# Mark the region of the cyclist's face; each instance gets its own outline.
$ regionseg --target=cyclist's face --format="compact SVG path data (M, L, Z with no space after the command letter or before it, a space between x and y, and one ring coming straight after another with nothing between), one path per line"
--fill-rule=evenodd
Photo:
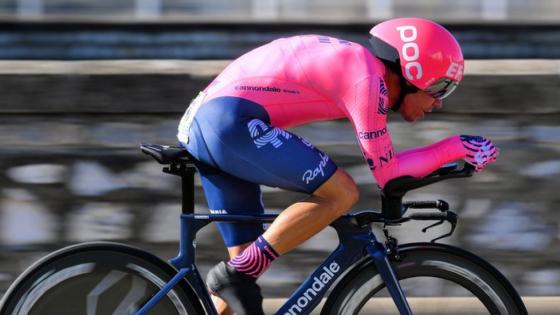
M413 122L424 117L425 113L431 112L435 109L438 109L442 107L442 101L438 100L423 91L419 91L415 93L409 93L404 97L403 102L399 111L401 115L406 121Z

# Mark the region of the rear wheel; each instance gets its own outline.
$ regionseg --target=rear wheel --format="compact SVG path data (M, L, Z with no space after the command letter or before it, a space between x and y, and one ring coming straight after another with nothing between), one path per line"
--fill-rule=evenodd
M439 245L424 245L408 251L403 249L401 260L392 264L414 315L462 314L477 315L526 315L527 311L520 298L511 285L498 271L481 259L473 255L452 247ZM373 262L369 260L354 277L339 289L335 290L323 310L322 314L341 315L370 314L380 315L399 314Z
M155 256L128 246L112 243L88 243L65 248L49 255L32 266L17 279L7 292L0 307L0 314L19 315L69 314L80 315L133 314L176 274L174 268ZM196 314L204 314L193 292L186 282L182 281L173 288L152 310L149 314L173 315Z

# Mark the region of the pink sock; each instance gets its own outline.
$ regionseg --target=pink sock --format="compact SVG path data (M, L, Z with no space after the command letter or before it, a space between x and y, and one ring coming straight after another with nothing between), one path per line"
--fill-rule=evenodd
M279 256L266 240L260 235L259 238L248 247L239 255L228 262L228 264L240 272L256 278L266 271L272 262Z

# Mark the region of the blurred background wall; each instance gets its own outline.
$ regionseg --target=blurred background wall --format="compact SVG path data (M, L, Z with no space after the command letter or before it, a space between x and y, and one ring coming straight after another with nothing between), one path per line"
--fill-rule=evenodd
M246 51L278 37L307 33L317 33L341 37L367 45L369 28L380 20L400 16L422 16L441 22L459 39L468 60L465 78L460 88L446 101L444 109L428 116L425 120L411 126L392 114L390 127L397 149L427 144L454 133L481 134L492 138L501 149L501 159L476 178L432 186L409 195L410 199L444 198L463 218L454 237L445 241L481 255L500 268L524 295L560 295L560 219L558 215L560 174L560 61L560 2L550 0L440 1L370 0L330 1L258 0L251 1L151 0L105 1L73 0L0 0L0 209L0 293L35 259L54 249L77 241L107 239L121 241L147 248L168 259L176 252L179 181L160 172L160 167L137 149L140 142L174 144L177 123L188 103L229 61ZM363 161L350 126L345 120L301 126L292 130L316 144L356 178L363 197L353 210L378 208L379 191ZM326 230L291 254L284 257L262 278L268 295L283 296L337 244L334 232ZM199 257L203 272L226 254L219 236L212 227L199 235ZM271 213L304 196L264 187L264 202ZM422 225L409 224L392 231L404 240L429 240L446 229L442 228L426 235L419 232ZM199 185L196 203L201 212L208 211Z

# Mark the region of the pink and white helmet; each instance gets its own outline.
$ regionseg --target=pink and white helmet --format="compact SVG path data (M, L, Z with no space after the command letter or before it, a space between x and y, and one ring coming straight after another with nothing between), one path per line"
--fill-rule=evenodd
M382 22L373 27L370 32L371 37L372 50L375 56L386 61L399 65L404 79L414 86L439 99L447 97L457 86L463 77L464 61L461 49L455 37L442 26L432 21L420 18L398 18Z

